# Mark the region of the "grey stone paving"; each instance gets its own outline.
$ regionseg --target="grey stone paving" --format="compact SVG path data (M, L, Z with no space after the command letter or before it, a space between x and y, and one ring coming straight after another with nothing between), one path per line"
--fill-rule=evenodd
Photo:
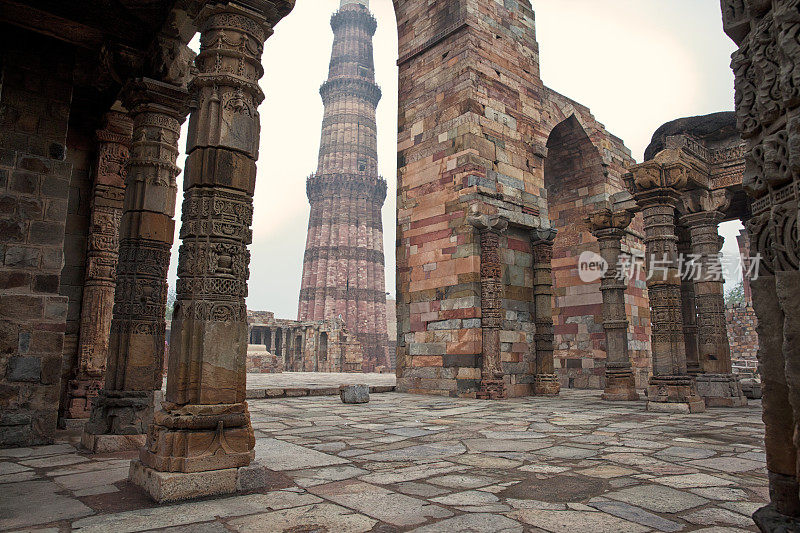
M343 405L337 397L309 397L250 401L250 408L257 437L256 458L274 471L270 487L258 493L157 507L126 481L130 453L90 457L66 443L36 448L0 450L0 530L38 530L96 532L168 531L172 533L241 531L318 532L559 532L757 531L749 515L768 500L764 460L760 402L738 409L710 409L707 413L677 416L644 411L644 402L620 404L600 401L598 392L564 391L558 399L529 398L498 402L427 397L388 393L374 396L368 405Z

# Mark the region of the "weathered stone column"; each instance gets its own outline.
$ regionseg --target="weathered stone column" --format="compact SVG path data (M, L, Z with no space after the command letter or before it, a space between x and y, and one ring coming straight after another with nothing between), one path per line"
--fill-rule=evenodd
M201 50L195 63L199 72L190 87L196 102L190 120L185 179L176 305L171 339L166 397L149 430L147 442L131 469L131 480L145 488L158 502L234 492L243 488L240 468L253 461L255 440L246 401L247 315L245 301L249 268L253 200L261 125L257 108L264 96L257 83L264 73L260 61L264 42L271 33L273 24L291 10L292 3L250 0L246 2L207 1L196 20L201 32Z
M133 125L125 113L111 112L104 116L104 128L96 132L98 159L93 186L89 231L86 254L87 260L82 302L77 362L73 379L69 383L67 409L65 415L67 419L86 419L90 416L92 402L102 388L108 354L109 338L113 311L119 253L119 232L124 200L125 180Z
M480 214L475 206L467 218L468 222L479 231L481 248L480 263L482 350L481 388L476 394L476 398L492 400L507 398L508 393L500 360L500 336L504 315L502 304L504 289L502 277L502 265L499 252L500 235L508 229L508 219L499 216Z
M684 195L684 214L680 220L690 231L693 256L699 261L701 267L694 280L695 295L697 310L699 362L703 373L696 376L698 394L704 398L707 406L722 407L735 407L746 405L747 401L742 391L738 376L732 373L731 357L726 325L724 295L724 280L719 255L722 244L717 225L724 219L723 211L730 202L729 194L723 190L712 192L696 189Z
M699 360L697 314L695 290L691 269L685 268L681 276L681 297L683 328L686 356L687 374L695 376L703 372ZM691 237L688 229L680 225L677 229L678 238L677 251L682 257L687 258L691 256Z
M554 328L552 310L553 291L552 264L553 245L557 232L554 228L539 228L531 232L531 244L533 256L533 300L535 331L534 337L535 353L535 360L533 394L539 396L554 396L560 393L560 383L555 370L553 353L554 349Z
M698 396L694 380L687 372L680 284L677 260L676 210L682 201L677 189L687 183L689 170L679 165L666 167L654 161L635 166L632 170L633 180L629 185L644 216L648 288L651 310L653 375L648 386L648 410L690 413L705 411L705 405L702 398Z
M603 209L593 213L586 221L592 233L598 241L601 255L608 265L608 269L601 280L601 288L603 299L603 324L606 340L606 385L602 399L614 401L632 401L640 399L637 392L628 347L628 323L625 305L625 293L628 281L619 277L617 268L622 247L622 240L633 218L633 213L626 211L615 212L610 209Z
M82 439L82 445L95 452L140 448L144 443L147 428L152 419L154 406L161 393L165 345L167 281L171 247L174 239L174 213L177 190L176 177L181 170L176 164L179 151L178 144L180 128L188 113L188 92L180 86L145 78L130 81L123 93L123 99L133 121L133 138L126 182L124 210L121 223L118 271L104 390L100 392Z
M785 373L784 340L784 327L785 317L778 297L774 267L769 259L773 254L764 254L761 261L758 278L751 280L753 306L758 317L757 331L759 342L758 354L759 372L762 378L762 391L763 421L765 425L765 446L770 489L770 499L780 514L793 517L800 517L800 502L797 472L797 449L793 440L795 428L791 403L789 401L789 389ZM746 224L752 243L752 249L761 254L774 245L769 212L752 218Z

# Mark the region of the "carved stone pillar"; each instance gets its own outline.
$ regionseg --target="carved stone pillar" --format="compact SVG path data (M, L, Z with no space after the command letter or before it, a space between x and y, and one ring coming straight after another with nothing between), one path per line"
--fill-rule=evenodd
M128 161L132 130L131 121L124 113L110 112L104 118L104 128L96 133L98 152L98 160L93 187L87 251L87 261L82 303L78 350L78 359L73 379L69 383L66 419L85 419L90 417L92 402L102 388L108 352L109 337L112 319L119 253L119 233L124 197L126 168Z
M785 371L784 342L784 328L785 316L778 297L774 267L770 258L774 255L768 250L775 245L768 213L753 217L747 224L753 251L762 255L758 278L751 280L753 306L758 318L757 330L759 342L758 354L759 372L762 378L762 391L763 421L765 425L765 446L770 489L770 499L779 513L789 516L800 517L800 503L797 470L797 449L793 440L795 427Z
M531 242L533 257L533 299L535 330L534 338L535 350L535 360L533 394L539 396L554 396L560 393L560 383L555 370L553 354L554 350L554 330L552 309L553 291L552 266L552 258L553 246L557 231L551 228L539 228L531 232Z
M195 62L199 72L190 86L196 105L190 117L178 273L177 293L170 350L166 397L149 430L147 443L132 466L132 478L160 502L236 491L240 469L253 461L255 440L246 401L247 315L245 301L249 268L253 200L261 125L257 108L264 96L257 83L264 73L260 61L264 42L272 31L272 25L291 9L291 3L251 0L246 2L207 1L196 19L200 32L201 51ZM163 492L167 484L171 487L169 498Z
M727 191L712 192L697 190L684 195L684 209L686 213L681 218L682 224L688 228L691 236L692 254L701 267L694 277L694 283L697 312L699 360L702 373L696 376L698 393L704 398L707 406L722 407L736 407L746 405L747 401L742 391L738 376L733 374L726 322L724 296L724 280L719 255L722 244L717 225L725 218L722 212L730 201Z
M664 166L654 160L632 168L632 179L628 183L644 216L648 288L651 310L653 374L648 387L648 410L689 413L705 411L705 403L698 395L693 377L687 374L686 356L683 326L680 279L677 260L676 209L681 203L681 195L676 190L686 184L690 170L680 165Z
M492 400L507 398L508 393L501 364L500 347L500 334L504 317L502 302L504 291L502 276L502 265L499 252L499 243L501 235L508 227L508 220L500 216L481 214L474 208L466 220L480 232L481 256L480 278L481 292L482 361L481 382L480 390L476 394L476 398Z
M174 213L177 190L176 177L181 169L176 166L180 128L188 112L188 93L183 87L146 78L132 80L124 90L123 99L133 121L133 136L127 176L124 209L121 224L117 283L104 390L100 392L82 439L82 445L95 452L137 448L144 444L146 431L162 388L165 344L167 281L171 247L174 239Z
M617 268L621 251L623 237L633 218L633 214L627 211L615 212L610 209L603 209L594 213L586 220L592 233L598 241L601 255L608 265L608 269L601 280L601 288L603 299L603 324L606 340L606 385L602 398L611 401L632 401L640 399L637 392L628 347L628 323L625 305L625 293L628 281L619 277Z
M697 313L694 281L689 270L685 269L681 279L681 298L684 338L686 354L687 373L695 377L702 372L699 359ZM687 228L680 225L677 229L678 238L677 247L678 254L685 258L690 257L692 253L691 244L691 236Z

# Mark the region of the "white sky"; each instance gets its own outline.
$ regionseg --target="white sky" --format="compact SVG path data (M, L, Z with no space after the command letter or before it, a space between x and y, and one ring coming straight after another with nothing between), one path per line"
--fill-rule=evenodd
M533 0L544 84L589 107L611 133L623 139L639 162L653 133L661 124L677 118L733 109L733 76L728 64L735 45L722 32L719 0ZM261 106L262 132L255 201L254 231L248 304L249 309L274 311L280 318L296 318L309 209L304 180L316 170L323 108L318 88L326 80L333 36L329 21L340 0L298 0L294 11L279 24L266 44L263 59L266 73L261 84L267 98ZM387 292L395 293L395 218L397 99L397 29L391 0L371 0L370 7L378 22L375 44L376 79L384 94L377 111L379 170L388 181L389 193L383 212ZM738 255L735 238L740 226L729 222L720 230L726 238L725 252ZM169 283L174 286L178 244L177 230Z

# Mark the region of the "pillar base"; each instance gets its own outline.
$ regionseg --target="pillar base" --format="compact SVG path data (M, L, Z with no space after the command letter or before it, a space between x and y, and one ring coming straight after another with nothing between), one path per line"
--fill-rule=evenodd
M70 381L68 387L69 400L67 406L65 419L90 419L92 408L92 404L97 397L99 393L103 388L103 380L87 378L85 379L75 379Z
M800 531L800 518L787 516L780 513L776 510L773 503L761 508L754 513L752 517L760 531L764 533L795 533Z
M156 412L148 434L145 448L140 451L141 464L161 472L197 473L239 468L249 465L254 458L255 439L246 403L213 405L190 405L180 406L164 402L162 410Z
M777 513L792 517L800 517L800 510L799 485L796 477L775 472L768 471L770 498L771 504Z
M635 379L631 368L625 369L606 370L606 386L601 398L606 401L635 401L639 400L639 395L635 386Z
M257 462L244 467L189 473L161 472L144 465L138 460L133 460L130 466L129 481L142 489L157 503L167 503L199 498L249 492L268 486L276 474Z
M662 412L689 413L705 412L705 404L702 398L698 395L694 379L689 376L655 376L650 379L647 391L648 402L647 411Z
M747 405L747 399L743 392L739 377L734 374L702 374L696 376L696 385L698 394L702 397L708 407L741 407Z
M557 374L540 374L535 376L534 375L533 388L532 386L534 396L557 396L560 391L560 383Z
M153 410L159 406L163 397L162 391L111 391L101 390L95 400L90 419L86 422L81 439L81 445L93 453L108 453L140 449L145 443L147 429L153 418Z
M133 451L141 449L145 445L146 439L146 435L141 434L133 435L116 435L102 434L96 435L84 431L81 437L81 447L89 451L94 454L111 453L125 451Z
M508 391L504 379L501 378L497 379L482 379L480 389L476 393L476 398L486 400L500 400L508 398Z

